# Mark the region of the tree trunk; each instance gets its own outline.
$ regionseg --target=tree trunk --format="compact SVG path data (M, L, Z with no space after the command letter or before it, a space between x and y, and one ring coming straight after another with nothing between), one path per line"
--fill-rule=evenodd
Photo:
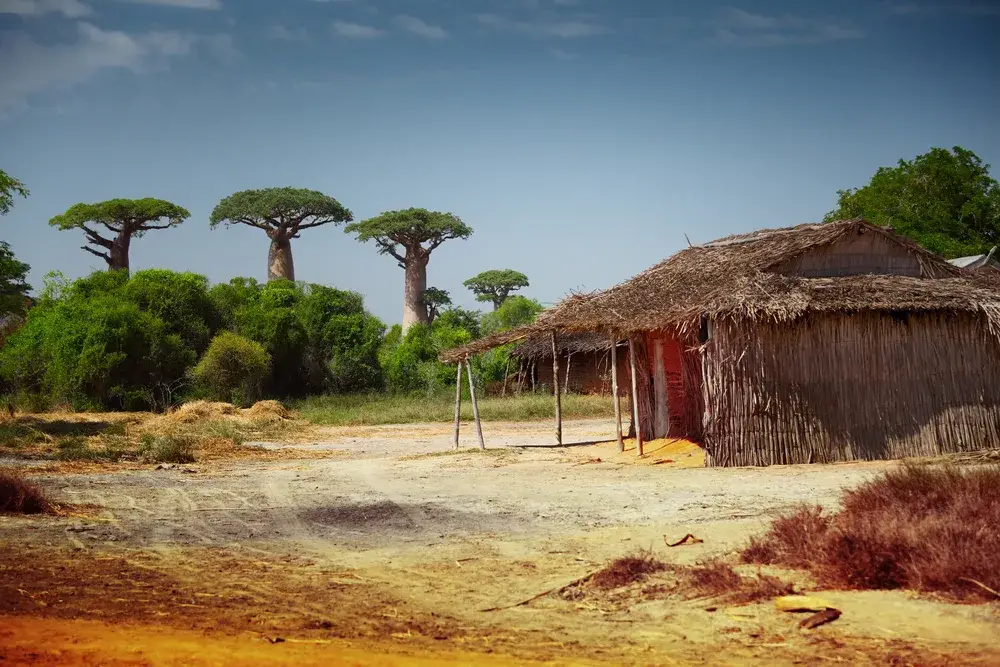
M294 268L290 240L279 237L277 238L272 238L268 256L268 282L281 279L294 280Z
M418 323L427 323L427 312L423 296L427 286L427 270L428 258L421 249L412 250L408 248L405 264L404 309L402 327L404 333L412 325Z
M130 268L129 259L129 251L131 238L131 234L123 232L116 236L109 250L109 271L122 270L128 272Z

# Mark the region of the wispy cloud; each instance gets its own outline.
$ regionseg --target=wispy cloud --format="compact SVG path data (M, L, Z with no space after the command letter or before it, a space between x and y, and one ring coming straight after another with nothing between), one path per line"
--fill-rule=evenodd
M579 58L579 54L569 52L558 48L553 48L550 52L552 56L558 60L567 61L575 60Z
M606 26L595 22L582 20L561 20L541 19L533 21L509 19L492 13L482 13L475 16L480 25L499 31L535 37L577 38L595 36L609 33L613 31Z
M276 24L269 27L265 33L265 37L270 40L296 42L306 41L309 38L304 28L296 28L292 29L279 24Z
M82 22L77 24L77 40L70 43L40 44L24 33L5 33L0 43L0 114L25 108L34 96L51 90L66 89L83 83L105 70L121 69L139 73L169 66L169 59L191 55L203 39L198 36L176 32L152 32L137 34L102 29L90 23ZM220 43L205 43L209 48L226 46Z
M449 34L441 27L436 25L432 25L419 18L407 15L398 15L395 20L401 29L412 34L430 39L443 39Z
M729 7L719 11L714 22L715 33L712 41L719 44L737 46L773 46L815 44L863 38L864 32L848 24L834 20L806 17L791 14L777 15L756 14L736 7Z
M972 16L1000 16L1000 3L953 0L946 2L914 2L890 1L881 3L883 7L888 13L899 16L927 16L945 14Z
M39 16L51 13L57 13L69 18L81 18L92 13L91 7L78 0L0 0L0 14L12 14L26 16Z
M333 23L333 27L334 33L340 36L356 39L367 39L379 37L385 34L384 30L372 26L338 20Z
M126 2L134 4L155 5L171 7L206 10L218 10L222 8L221 0L118 0L121 2Z

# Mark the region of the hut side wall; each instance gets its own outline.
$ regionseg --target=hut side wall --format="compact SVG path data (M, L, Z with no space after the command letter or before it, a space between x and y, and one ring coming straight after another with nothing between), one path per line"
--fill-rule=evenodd
M790 324L751 325L744 322L716 322L704 356L705 396L709 406L705 436L709 466L738 466L903 458L999 447L1000 439L1000 346L982 318L973 315L911 314L862 314L813 315Z
M568 388L570 392L590 394L610 395L612 387L611 376L610 350L598 351L578 352L571 355L564 354L560 356L560 383L564 383L567 364L570 370ZM618 374L619 396L629 395L629 378L627 374L627 348L621 345L617 348L618 360ZM538 382L548 387L550 392L553 385L552 378L552 361L550 357L538 359Z
M806 277L831 277L872 274L922 277L922 270L919 258L904 247L892 242L881 234L868 232L851 236L830 244L813 248L777 266L775 271L784 275Z

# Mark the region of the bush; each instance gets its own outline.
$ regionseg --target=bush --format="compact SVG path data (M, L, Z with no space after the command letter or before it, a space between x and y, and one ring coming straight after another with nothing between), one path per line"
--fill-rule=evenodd
M204 390L212 399L229 402L246 408L261 398L263 383L271 371L271 357L261 344L230 332L223 332L214 338L204 356L193 370L192 375L198 388Z
M1000 466L969 468L905 465L843 494L841 511L826 516L819 507L804 507L775 521L767 535L754 539L742 554L745 561L808 568L822 585L855 589L908 589L943 592L958 598L997 597L982 587L1000 591Z
M38 487L28 483L19 475L13 472L0 471L0 513L35 514L46 513L52 511L52 505Z

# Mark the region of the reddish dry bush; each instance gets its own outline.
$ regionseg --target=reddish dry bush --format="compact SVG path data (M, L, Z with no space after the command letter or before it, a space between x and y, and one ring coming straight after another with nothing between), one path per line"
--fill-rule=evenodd
M37 487L26 482L16 473L0 471L0 513L35 514L46 513L52 510L51 504L45 497L42 491Z
M793 586L772 576L760 573L753 577L746 577L739 574L727 563L716 559L693 566L674 568L679 578L678 588L689 597L717 597L730 604L746 604L793 593Z
M667 566L658 560L649 551L640 551L636 554L616 559L594 574L590 579L591 585L597 588L606 590L622 587L645 579L648 575L666 570Z
M1000 466L965 468L905 465L843 494L841 512L825 517L818 508L805 508L775 521L769 533L752 541L743 554L744 561L776 564L810 569L822 585L862 589L892 589L903 588L947 593L958 598L996 598L982 586L1000 591Z

